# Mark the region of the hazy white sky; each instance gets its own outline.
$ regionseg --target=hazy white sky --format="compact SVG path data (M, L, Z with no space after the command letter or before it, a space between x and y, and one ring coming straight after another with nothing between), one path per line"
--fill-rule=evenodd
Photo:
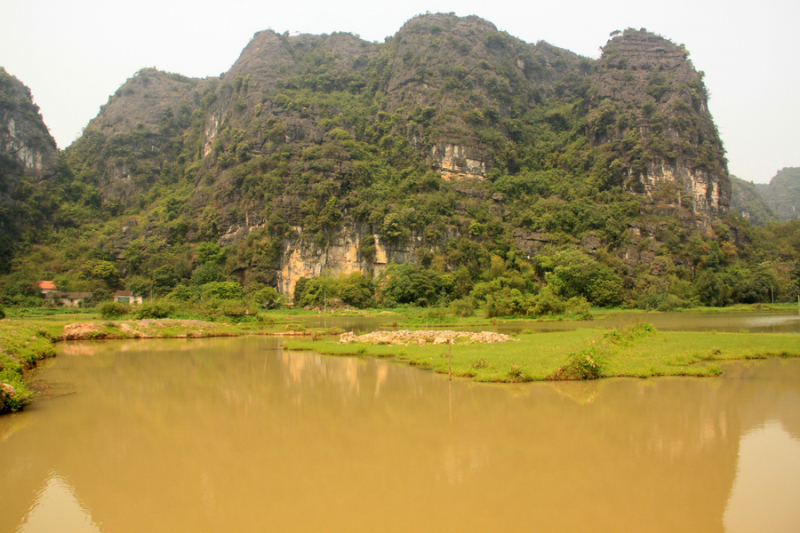
M781 167L800 166L800 30L800 3L796 0L676 0L656 3L639 0L585 0L536 2L516 0L414 0L380 2L301 0L196 0L192 2L168 0L0 0L0 65L28 86L60 148L69 145L121 84L143 66L197 77L220 74L229 68L255 32L269 28L279 32L326 33L345 30L375 42L394 34L409 17L428 11L481 16L512 35L529 42L544 41L595 59L612 31L629 27L644 28L686 45L696 68L706 72L706 83L712 95L709 105L728 153L730 172L744 179L766 183Z

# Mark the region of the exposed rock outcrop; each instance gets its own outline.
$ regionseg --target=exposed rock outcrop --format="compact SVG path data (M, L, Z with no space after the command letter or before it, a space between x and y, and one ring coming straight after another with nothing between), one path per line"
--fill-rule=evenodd
M592 77L597 89L594 99L595 111L590 114L589 132L596 142L626 142L643 151L647 158L632 162L627 172L630 190L646 195L651 201L687 208L695 215L697 226L709 231L712 218L726 214L730 203L731 189L722 144L708 108L707 96L702 73L695 70L684 47L645 30L629 29L616 33L606 45Z
M27 216L20 204L44 188L50 186L47 182L54 174L58 155L55 141L50 134L40 114L29 89L19 80L0 67L0 272L4 272L9 266L19 240L27 229L25 225ZM38 223L44 224L41 213L37 213Z
M433 166L439 170L443 179L456 181L464 179L485 179L487 168L485 157L479 150L456 144L432 145L430 156Z
M359 272L363 273L378 272L390 262L401 263L412 262L416 260L415 252L420 240L414 239L404 246L395 246L381 241L380 236L370 233L368 225L347 223L341 228L325 246L317 246L311 237L301 233L301 228L295 228L294 237L286 240L278 274L278 291L291 297L294 293L295 284L301 277L310 278L318 276L324 272L336 276ZM362 251L362 246L367 236L371 237L373 253L366 258Z
M20 164L23 172L33 177L38 181L52 173L57 154L56 144L40 115L38 106L34 104L30 89L15 77L10 75L0 66L0 154Z

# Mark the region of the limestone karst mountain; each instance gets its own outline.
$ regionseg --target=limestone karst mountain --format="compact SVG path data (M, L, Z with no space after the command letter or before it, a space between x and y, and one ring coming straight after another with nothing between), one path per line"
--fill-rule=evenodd
M138 206L154 221L107 238L108 253L120 260L130 241L160 234L172 242L215 240L226 246L265 231L268 252L244 255L236 269L244 282L250 274L291 294L295 279L328 269L336 272L367 271L389 261L405 262L477 232L472 223L510 232L516 246L529 256L545 243L562 242L566 235L592 243L589 248L619 249L629 229L637 237L655 236L658 224L644 223L641 215L674 218L683 229L710 233L712 220L726 212L731 194L724 152L708 108L705 86L683 47L643 30L626 30L611 37L598 61L540 42L531 45L496 29L492 23L478 18L439 14L415 17L382 44L370 43L349 34L287 36L269 30L257 33L228 72L220 78L191 79L150 69L140 71L118 90L67 153L77 180L97 187L111 215ZM554 217L547 212L563 205L570 214ZM600 212L587 224L585 209ZM572 197L588 203L576 210ZM627 212L624 218L610 213L616 208Z
M645 307L696 301L714 305L766 297L751 268L733 291L721 290L726 269L757 256L746 247L770 239L754 233L744 220L727 217L732 191L723 147L710 112L702 72L695 69L684 47L643 29L613 32L596 61L543 42L525 43L479 18L438 14L415 17L382 43L367 42L351 34L289 36L268 30L256 33L230 69L218 77L195 79L151 69L140 70L120 87L72 145L62 152L51 185L41 190L40 237L21 262L58 280L76 290L126 288L159 296L196 299L206 283L235 279L245 288L271 286L287 297L308 292L307 280L322 275L357 275L346 303L364 306L373 296L383 303L443 304L465 298L489 306L495 292L507 302L541 297L545 287L562 300L582 297L597 305L644 302ZM795 284L788 255L773 262L787 296ZM413 289L383 290L390 277L412 280ZM508 312L528 312L523 304Z

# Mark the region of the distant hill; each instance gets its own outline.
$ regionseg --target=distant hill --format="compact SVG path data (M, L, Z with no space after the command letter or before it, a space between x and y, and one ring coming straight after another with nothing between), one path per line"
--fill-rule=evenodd
M738 178L734 176L730 176L732 191L730 208L731 212L739 213L752 224L762 226L770 222L778 221L779 217L759 191L756 184Z
M771 180L769 184L755 184L756 190L760 193L770 206L782 220L791 220L800 218L800 168L796 167L786 167L779 171Z

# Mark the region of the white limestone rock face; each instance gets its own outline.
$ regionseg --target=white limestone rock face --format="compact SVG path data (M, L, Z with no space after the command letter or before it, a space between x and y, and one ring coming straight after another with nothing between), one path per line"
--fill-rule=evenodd
M479 150L462 145L446 143L432 146L430 155L432 162L439 170L443 179L450 181L455 181L465 179L471 179L484 180L487 170L486 162Z

